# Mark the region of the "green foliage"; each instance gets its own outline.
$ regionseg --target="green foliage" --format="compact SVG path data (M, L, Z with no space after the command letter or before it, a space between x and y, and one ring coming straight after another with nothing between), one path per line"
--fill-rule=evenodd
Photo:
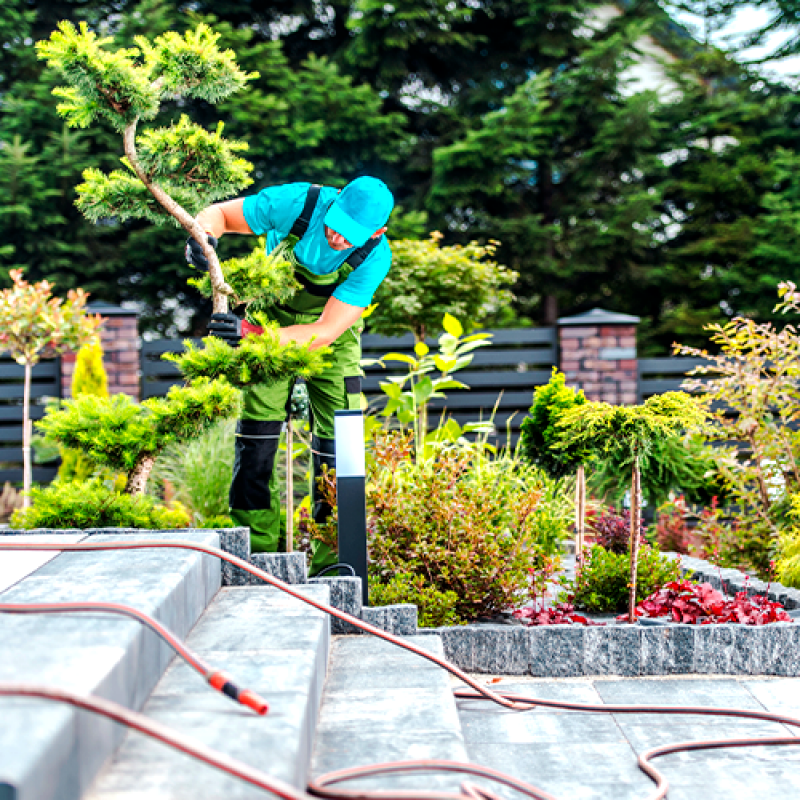
M293 244L284 239L270 254L265 253L263 239L256 248L247 257L230 259L220 263L224 278L234 291L232 305L246 304L249 313L264 311L270 306L285 303L292 298L301 285L295 277L294 267L290 255ZM188 283L198 289L203 296L211 298L212 294L211 282L207 274L200 278L191 278Z
M688 503L704 505L711 502L712 497L725 498L725 488L717 467L718 451L707 443L704 437L696 434L673 435L653 442L648 452L642 455L639 462L643 495L651 507L657 508L667 501L671 493L684 495ZM587 482L591 491L612 505L618 506L629 489L630 464L625 454L615 453L597 461L590 470Z
M415 357L400 353L389 353L378 359L376 363L397 362L407 364L408 370L405 375L391 376L379 386L388 399L380 414L387 418L395 417L400 424L413 426L415 443L418 451L424 450L428 427L427 405L430 400L445 398L444 389L467 389L467 385L454 379L452 373L465 368L472 362L472 354L477 348L488 345L491 334L481 333L463 337L463 328L458 320L450 314L445 314L442 323L445 332L439 337L439 352L432 355L425 341L418 341L414 347ZM468 430L478 430L480 425L470 426ZM445 427L441 433L449 432ZM459 426L458 435L463 433Z
M550 475L557 478L574 472L580 464L585 464L591 458L591 452L585 444L580 444L563 447L559 446L562 431L556 426L564 410L587 403L582 390L576 390L565 385L565 375L554 367L548 384L536 388L529 414L522 422L520 451L529 462L538 465Z
M238 392L224 381L198 380L194 385L185 387L172 386L166 398L152 398L139 405L122 393L108 399L85 394L65 401L60 409L49 411L37 425L48 437L67 447L79 450L97 465L131 473L143 456L154 456L167 445L199 436L219 419L232 415L238 409Z
M222 122L212 134L182 114L179 121L167 128L148 129L139 136L138 149L139 162L151 181L155 182L191 213L195 214L209 204L229 197L252 183L249 173L254 169L249 162L235 154L247 150L247 143L222 138ZM133 171L115 170L108 174L96 169L87 169L84 173L84 182L78 186L78 207L91 222L115 216L121 221L144 218L155 224L178 223L173 217L169 216Z
M619 613L627 610L630 578L629 553L612 553L599 546L594 546L590 550L585 564L577 573L573 582L565 586L566 594L571 598L576 608L599 613ZM661 555L657 548L643 546L639 552L637 568L636 601L640 602L669 581L680 579L679 564Z
M170 32L156 38L152 45L143 37L136 37L137 48L121 48L113 52L105 48L114 41L110 38L99 38L82 22L78 29L68 21L63 21L49 39L36 44L39 57L61 73L71 86L53 92L64 100L58 109L72 127L88 127L99 115L120 130L139 119L152 120L158 112L161 101L166 98L198 98L214 103L243 88L247 80L254 77L239 70L231 52L217 50L218 35L202 24L184 36Z
M237 347L233 348L219 338L210 336L203 339L204 349L197 349L191 341L186 341L184 352L177 354L165 354L164 359L175 363L188 380L194 381L204 378L215 380L223 377L231 386L241 387L254 383L268 383L292 376L309 377L319 374L326 365L325 359L331 351L326 347L311 349L310 344L299 344L293 341L286 345L279 345L278 324L272 322L260 311L252 315L255 321L264 328L264 334L246 336Z
M416 605L418 609L418 626L424 628L459 625L463 622L455 610L458 603L458 595L452 590L441 591L427 582L423 576L401 572L394 576L385 584L370 582L370 606L379 606L408 603Z
M233 469L235 420L227 420L215 424L195 439L170 445L161 452L154 468L149 493L156 495L166 490L190 512L193 527L219 527L218 522L227 518L229 506L228 496Z
M783 532L779 541L778 556L775 562L775 574L780 583L789 587L800 588L800 531L796 526L791 529ZM800 494L796 494L791 497L791 517L796 520L800 513Z
M87 481L58 483L46 488L35 488L31 491L32 507L14 512L10 521L11 527L27 529L44 528L83 528L115 527L157 529L186 528L189 524L189 517L184 509L177 507L171 509L160 506L150 497L120 493L99 479L92 479Z
M392 269L375 294L374 302L378 305L367 321L370 331L389 336L401 335L412 330L417 341L422 341L439 328L442 317L447 313L468 323L467 328L472 330L514 298L508 288L516 280L517 274L491 259L499 243L493 241L484 246L472 241L466 246L441 246L442 235L434 231L427 240L392 240Z
M558 542L539 542L536 515L542 493L530 470L512 470L505 464L482 458L473 446L442 447L436 456L416 463L409 458L408 438L397 432L378 435L368 482L368 530L371 572L375 582L387 584L398 574L420 576L440 593L451 591L459 597L453 611L465 622L497 613L514 605L528 587L528 570L536 553Z
M55 89L54 94L64 100L58 107L59 113L66 118L71 127L87 128L99 115L121 131L131 122L139 118L152 119L157 113L160 99L158 88L152 85L149 74L138 67L136 62L139 52L135 49L120 49L114 53L104 49L112 40L108 38L99 38L82 22L77 30L69 21L63 21L49 39L36 44L38 55L52 68L58 69L71 87Z
M638 406L617 406L602 402L591 402L572 407L561 414L556 424L562 431L561 446L583 446L593 450L602 457L615 456L623 466L632 464L635 457L648 453L657 441L662 440L680 431L689 431L703 428L707 415L704 402L684 392L668 392L663 394L654 395Z
M800 438L793 430L800 417L800 392L797 385L797 376L800 369L800 337L792 325L779 329L768 323L758 323L751 319L737 318L724 325L708 326L712 341L721 351L717 354L685 346L676 346L676 353L705 359L707 363L693 370L684 385L691 391L701 392L706 401L715 403L710 437L722 444L717 451L717 466L729 499L738 509L737 515L742 531L757 529L774 542L782 527L779 504L786 502L787 493L795 493L800 487ZM765 550L757 557L762 566L770 557Z

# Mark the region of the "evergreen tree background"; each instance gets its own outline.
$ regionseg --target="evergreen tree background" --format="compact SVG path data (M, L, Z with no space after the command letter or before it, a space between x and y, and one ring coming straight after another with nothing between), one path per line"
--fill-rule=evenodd
M615 5L581 0L411 0L311 3L294 0L113 0L3 0L0 17L0 282L11 267L24 266L29 280L49 279L60 292L80 284L99 300L141 303L143 329L162 335L201 334L210 305L185 284L192 271L183 263L180 233L110 218L92 226L74 208L75 188L85 167L117 168L118 137L112 130L69 131L58 117L50 93L58 79L34 56L33 43L48 36L61 19L81 22L129 47L135 35L187 29L203 19L223 34L219 45L235 49L239 65L262 76L221 106L167 107L157 125L188 111L200 123L223 116L226 136L247 140L255 170L253 191L275 183L302 179L340 186L360 174L377 174L394 189L399 205L389 235L425 238L430 230L441 230L444 244L500 239L496 260L521 274L508 324L540 324L599 305L642 316L640 353L664 355L676 338L688 344L704 341L701 323L740 313L770 319L775 285L781 280L800 282L800 254L795 245L800 217L800 114L792 87L767 80L709 44L707 32L724 23L732 5L724 0L656 4L653 0L619 2L608 24L591 23L597 8ZM670 66L675 92L639 92L624 79L646 33L677 58ZM765 4L799 51L800 3ZM708 25L692 38L667 15L678 6L691 6ZM221 242L222 258L244 254L253 243L231 236Z

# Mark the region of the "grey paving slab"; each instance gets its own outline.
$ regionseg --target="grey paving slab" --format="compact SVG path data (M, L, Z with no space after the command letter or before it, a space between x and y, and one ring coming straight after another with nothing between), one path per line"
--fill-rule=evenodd
M467 755L449 679L446 673L420 657L372 637L343 637L335 640L331 656L330 679L326 684L315 743L312 770L314 776L353 766L400 760L434 759L467 762ZM464 777L450 775L387 776L353 783L352 788L372 788L457 789ZM442 642L436 635L406 637L411 641L439 655L443 652Z
M214 667L226 671L238 686L258 692L270 705L269 713L261 718L205 686L203 680L181 660L173 661L143 710L146 715L217 750L259 768L278 779L302 788L306 781L330 641L329 618L309 605L268 587L231 587L222 589L189 635L186 643ZM178 752L132 733L111 761L104 768L84 800L148 797L152 800L265 797L263 791L207 767L199 767ZM297 589L321 602L328 602L328 586L302 586Z
M612 798L644 800L653 785L636 767L636 755L651 748L675 742L792 735L789 727L781 724L720 717L636 714L554 713L544 709L518 714L478 701L458 701L459 713L470 759L529 781L560 798ZM679 679L583 679L524 681L503 680L491 686L502 691L519 690L519 694L592 702L592 694L607 704L645 704L731 707L791 714L800 707L800 683L797 679L688 677ZM797 747L760 746L744 749L727 749L670 755L654 762L670 782L669 800L696 800L703 797L792 799L800 796L800 742ZM516 797L503 788L497 792L504 797Z
M106 698L131 708L140 708L173 655L170 647L138 622L105 615L23 616L0 614L0 679L41 683ZM156 617L180 636L185 636L220 585L219 560L186 549L153 550L117 552L64 553L0 595L5 602L28 602L82 600L105 600L129 604ZM19 705L5 698L0 701L2 732L13 731L12 738L0 751L0 781L15 787L19 796L31 800L71 799L79 797L121 738L121 730L107 719L63 706L56 714L42 701ZM218 536L208 532L184 532L184 539L216 547ZM122 537L105 535L96 537L100 541L152 538L141 533Z

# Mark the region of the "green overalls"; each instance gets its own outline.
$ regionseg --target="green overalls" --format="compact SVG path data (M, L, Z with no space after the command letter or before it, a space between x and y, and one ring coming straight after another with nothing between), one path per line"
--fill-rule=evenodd
M283 422L287 419L294 378L282 382L248 386L243 393L244 409L237 427L235 464L230 496L231 516L236 523L251 528L251 549L255 552L276 552L285 550L285 535L281 527L280 491L274 466ZM364 324L360 321L340 336L332 345L332 354L326 359L331 364L322 374L306 381L310 403L312 442L311 496L313 501L313 519L322 523L331 513L330 507L322 502L316 480L324 464L334 469L334 411L339 410L358 410L361 406L361 332ZM282 327L311 323L317 320L334 289L345 280L353 268L349 263L343 264L338 271L324 275L315 275L297 262L292 249L296 275L304 287L287 304L271 308L267 314ZM337 562L337 555L321 542L312 540L311 576ZM293 247L300 237L289 234Z

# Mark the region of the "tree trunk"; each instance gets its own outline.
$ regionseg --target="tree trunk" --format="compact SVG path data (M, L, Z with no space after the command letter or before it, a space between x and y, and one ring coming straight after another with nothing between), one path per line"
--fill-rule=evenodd
M641 515L641 494L639 460L638 453L634 458L632 470L631 501L630 526L631 524L630 555L631 560L630 571L629 610L629 623L635 623L636 593L638 562L640 521Z
M286 552L289 553L293 552L293 515L294 511L293 504L293 422L291 416L287 419L287 432L286 441L287 463L286 492L287 490L286 511Z
M176 219L188 234L201 244L209 265L209 275L213 292L213 313L228 313L228 296L234 292L224 280L217 254L208 242L206 233L193 217L174 200L156 183L151 181L139 163L135 140L135 136L138 118L126 126L123 136L125 154L136 174L157 201L172 217Z
M585 470L584 465L579 465L576 477L575 502L575 542L576 564L581 565L583 560L585 525L585 500L586 496L585 479Z
M30 401L32 366L30 362L26 361L24 368L23 420L23 440L22 444L23 462L23 508L28 508L31 502L29 495L32 485L31 442L32 425L30 418Z
M134 496L144 494L150 474L154 465L156 458L156 454L145 454L140 456L131 472L129 473L125 492Z

